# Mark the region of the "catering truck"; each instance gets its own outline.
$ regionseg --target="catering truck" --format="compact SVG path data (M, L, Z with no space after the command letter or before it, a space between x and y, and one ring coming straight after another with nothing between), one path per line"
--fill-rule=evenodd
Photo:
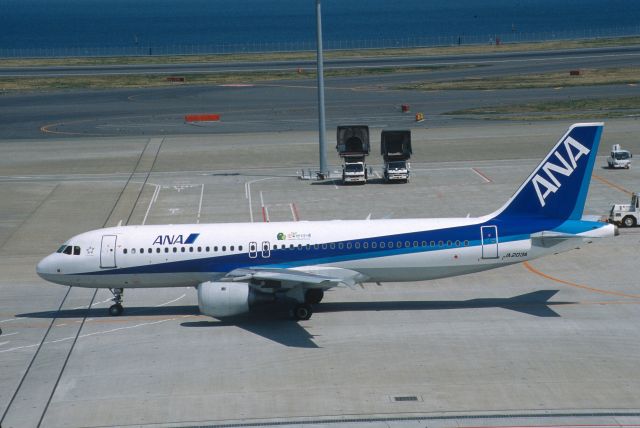
M384 160L384 170L383 174L385 182L408 182L410 178L410 167L409 160L412 154L411 139L411 131L407 130L384 130L381 134L381 154Z
M362 125L352 125L350 126L338 126L337 131L336 148L339 155L343 160L342 171L342 177L343 183L356 183L365 184L368 178L366 162L366 156L368 156L370 151L369 132L368 126Z

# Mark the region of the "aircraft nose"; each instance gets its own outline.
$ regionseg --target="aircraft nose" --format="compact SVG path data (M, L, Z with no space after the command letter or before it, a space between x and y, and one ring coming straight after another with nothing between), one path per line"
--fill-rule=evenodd
M49 255L41 260L36 267L36 272L42 279L49 280L53 274L57 273L56 272L52 258L52 255Z

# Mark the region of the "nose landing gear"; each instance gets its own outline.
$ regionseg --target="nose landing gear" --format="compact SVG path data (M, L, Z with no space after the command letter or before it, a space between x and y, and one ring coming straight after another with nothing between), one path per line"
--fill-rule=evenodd
M109 308L109 314L112 316L118 316L122 314L124 310L122 304L123 288L115 288L113 289L109 289L113 295L113 299L114 304Z

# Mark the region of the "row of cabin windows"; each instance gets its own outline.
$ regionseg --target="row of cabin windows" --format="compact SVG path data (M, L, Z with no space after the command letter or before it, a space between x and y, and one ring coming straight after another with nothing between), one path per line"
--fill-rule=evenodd
M289 249L307 250L316 249L352 249L352 248L359 249L361 248L366 249L384 249L419 247L452 247L469 246L469 240L462 241L458 240L454 241L449 240L445 241L424 241L420 242L416 241L397 241L379 242L373 241L339 243L333 243L297 245L289 244ZM210 252L227 251L227 246L202 247L163 247L164 249L156 246L155 251L157 253L199 252ZM150 254L154 252L152 248L140 248L139 251L135 248L128 249L124 248L122 253L141 254ZM235 246L228 246L229 251L235 251ZM280 249L287 249L286 244L281 244ZM273 250L277 250L279 245L273 244ZM239 252L243 250L243 245L237 247ZM80 250L79 247L74 247L78 249L78 255Z
M55 252L70 255L80 255L81 253L81 247L79 246L63 245Z
M174 252L172 253L183 252L181 253L190 252L196 252L200 253L204 251L205 252L211 252L212 248L214 253L220 251L227 252L227 246L220 246L222 247L215 246L211 247L209 246L203 247L199 246L197 247L172 247L172 249L169 247L156 247L155 250L156 253L160 253L162 252L167 253ZM142 254L146 253L150 254L154 252L152 248L139 248L139 253ZM134 248L128 249L123 249L123 254L129 254L127 253L136 254L138 251L138 249ZM230 251L234 251L236 246L232 246L228 247ZM237 247L239 252L243 250L243 246L241 245Z
M349 249L353 248L358 249L362 248L367 249L403 248L418 247L452 247L469 246L469 240L462 241L458 240L454 241L449 240L445 242L441 240L439 241L421 241L423 242L415 241L395 241L397 242L389 241L387 242L383 241L379 242L375 241L370 242L366 241L361 242L357 241L353 243L349 242L345 243L313 244L306 244L306 247L301 244L296 245L298 250L305 248L309 250L312 248L316 250L321 248L324 249L337 249ZM295 249L294 245L290 244L289 249ZM273 249L277 250L278 246L274 244ZM281 249L285 249L286 245L281 245Z

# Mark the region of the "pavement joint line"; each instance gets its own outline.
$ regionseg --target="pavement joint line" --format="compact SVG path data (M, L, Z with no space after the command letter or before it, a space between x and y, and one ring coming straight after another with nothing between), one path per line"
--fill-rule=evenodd
M625 188L599 175L593 173L593 177L599 181L617 190L621 191L630 195L634 194L633 193Z
M522 265L530 272L549 280L563 284L597 293L629 298L636 299L640 299L640 295L634 295L612 291L600 289L576 283L568 281L552 276L541 271L535 268L526 260Z

